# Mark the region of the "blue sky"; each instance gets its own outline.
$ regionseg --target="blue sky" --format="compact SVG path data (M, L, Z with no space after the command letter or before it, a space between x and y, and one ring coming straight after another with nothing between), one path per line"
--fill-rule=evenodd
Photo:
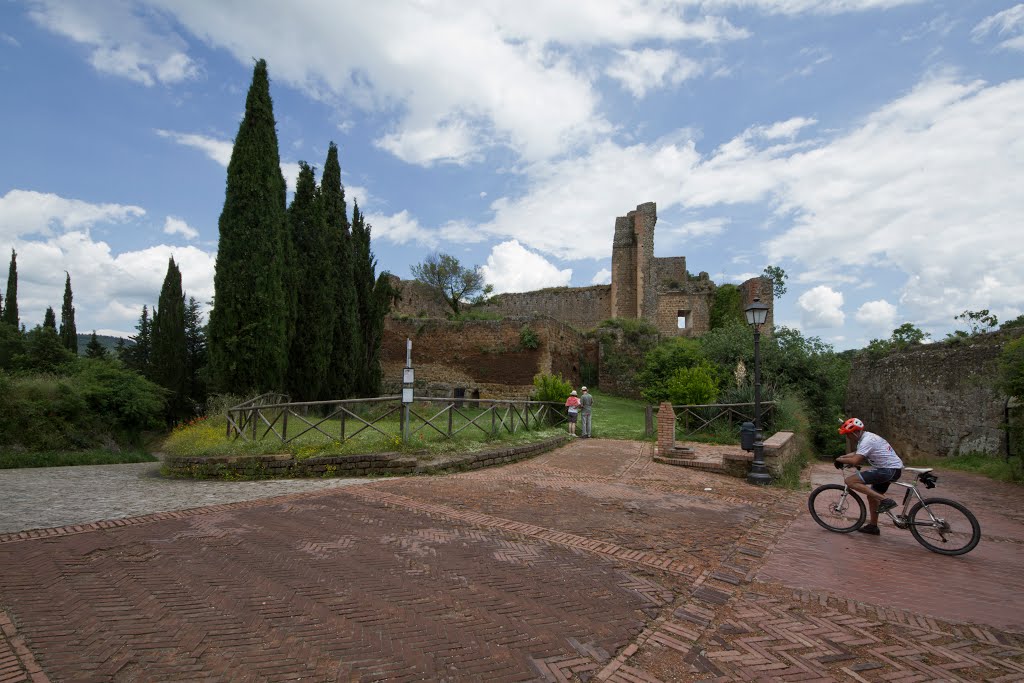
M741 282L773 263L790 273L789 291L776 305L776 321L843 348L857 348L909 321L940 338L955 327L958 312L987 308L1004 320L1024 313L1024 4L991 0L588 0L410 0L402 2L220 0L33 0L0 2L0 149L0 265L18 250L20 318L30 327L41 322L46 305L59 310L65 269L72 275L78 330L130 334L143 304L155 303L170 254L181 266L187 294L210 300L228 158L256 57L268 60L283 169L292 185L301 159L322 168L330 140L339 144L345 192L368 215L379 269L410 278L410 267L435 250L453 254L466 265L480 265L497 292L608 282L614 218L649 200L658 203L655 255L686 256L691 272L707 271L716 282Z

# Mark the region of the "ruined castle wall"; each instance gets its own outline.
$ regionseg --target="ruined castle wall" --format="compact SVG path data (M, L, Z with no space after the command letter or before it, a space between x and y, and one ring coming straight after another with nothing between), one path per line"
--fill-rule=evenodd
M773 299L774 295L773 290L772 283L769 279L762 277L756 277L748 280L739 285L742 298L742 304L744 308L754 301L754 297L758 297L761 303L769 305L768 316L763 331L771 331L774 324L774 304Z
M400 298L392 310L395 314L419 317L446 317L452 312L448 304L438 298L427 286L416 280L402 280L395 276L391 276L390 282L400 293Z
M868 431L877 432L887 439L901 456L951 456L960 453L979 452L994 455L1005 455L1006 433L1002 428L1006 398L995 389L998 357L1004 345L1021 334L1019 329L985 335L969 344L944 342L919 346L875 360L863 353L854 358L846 398L846 414L864 419Z
M687 281L686 257L664 257L653 259L654 271L654 278L659 288L677 288Z
M438 319L405 319L389 316L385 322L381 356L385 394L399 393L406 356L406 339L412 339L412 361L416 376L415 394L450 398L455 388L465 389L465 398L502 399L528 397L533 389L532 381L537 372L559 374L575 385L580 384L580 361L596 362L597 347L572 328L549 318L524 317L508 318L498 321L453 321ZM525 324L538 335L540 342L538 349L528 349L521 346L520 333Z
M637 243L632 216L616 218L612 251L611 299L610 318L637 318Z
M680 290L664 290L659 294L657 316L654 323L662 336L699 336L710 330L710 312L714 299L713 286L701 288L694 287ZM686 312L686 328L681 330L678 326L678 319L680 310Z
M490 303L474 310L508 316L548 316L582 330L587 330L597 326L600 322L611 317L611 288L608 284L587 287L561 288L553 288L523 293L508 293L495 296Z
M648 202L638 206L634 214L634 222L637 239L637 261L638 317L653 322L657 315L658 282L655 276L654 259L654 232L657 219L655 202Z

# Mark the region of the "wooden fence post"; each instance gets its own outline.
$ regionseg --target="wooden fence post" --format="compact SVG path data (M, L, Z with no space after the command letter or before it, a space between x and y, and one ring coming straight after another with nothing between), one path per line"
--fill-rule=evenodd
M645 437L649 437L654 436L654 427L653 406L649 405L645 405Z

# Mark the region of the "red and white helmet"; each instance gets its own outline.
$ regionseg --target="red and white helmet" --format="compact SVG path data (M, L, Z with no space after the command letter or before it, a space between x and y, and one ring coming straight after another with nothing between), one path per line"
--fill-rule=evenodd
M849 434L865 430L864 429L864 424L859 418L848 418L839 429L839 434Z

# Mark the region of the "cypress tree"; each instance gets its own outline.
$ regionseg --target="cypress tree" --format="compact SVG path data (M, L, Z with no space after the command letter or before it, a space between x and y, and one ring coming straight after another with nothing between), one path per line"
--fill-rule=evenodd
M5 322L13 326L17 329L19 326L19 316L17 300L17 277L16 252L12 249L7 282L5 299L6 301L0 321Z
M219 221L219 241L214 280L215 296L209 323L209 355L214 378L219 388L237 393L248 393L256 390L279 389L283 386L287 364L288 307L284 284L284 259L286 255L286 185L280 169L278 146L266 61L260 60L256 63L246 103L245 115L239 127L227 173L225 201Z
M387 272L375 277L376 262L370 246L371 228L354 202L352 225L354 279L357 293L360 325L359 329L362 335L362 356L357 375L357 391L364 396L374 396L380 394L381 382L380 345L382 340L384 319L390 310L397 295L390 283L390 276Z
M93 330L89 341L86 347L86 357L93 359L104 359L107 357L107 353L106 349L99 341L95 330Z
M135 343L130 346L125 345L119 349L120 356L125 365L148 378L151 376L151 340L152 326L147 306L144 304L136 329L138 334L128 336Z
M151 333L151 379L169 391L167 405L169 422L175 423L191 412L187 402L186 371L185 305L180 270L171 256L162 287L158 304L154 312Z
M357 369L363 358L358 302L353 267L353 239L351 233L340 169L337 146L331 141L324 168L321 186L321 201L327 223L334 272L330 281L333 285L333 330L330 363L322 399L346 399L355 392Z
M61 324L59 333L62 343L68 350L77 355L78 351L78 345L77 332L75 322L75 310L72 304L73 297L71 288L70 275L66 272L66 279L62 311Z
M206 400L206 384L204 376L207 363L207 342L202 317L198 303L194 297L189 297L185 310L186 381L188 396L194 407L202 406Z
M293 400L314 400L320 397L329 368L334 329L333 264L330 251L331 243L313 169L304 162L300 162L300 171L292 204L287 212L291 239L297 259L293 271L297 284L297 290L303 293L296 310L294 335L291 348L287 388Z
M55 313L52 307L47 307L44 316L43 327L49 328L55 330L56 332L57 328Z

